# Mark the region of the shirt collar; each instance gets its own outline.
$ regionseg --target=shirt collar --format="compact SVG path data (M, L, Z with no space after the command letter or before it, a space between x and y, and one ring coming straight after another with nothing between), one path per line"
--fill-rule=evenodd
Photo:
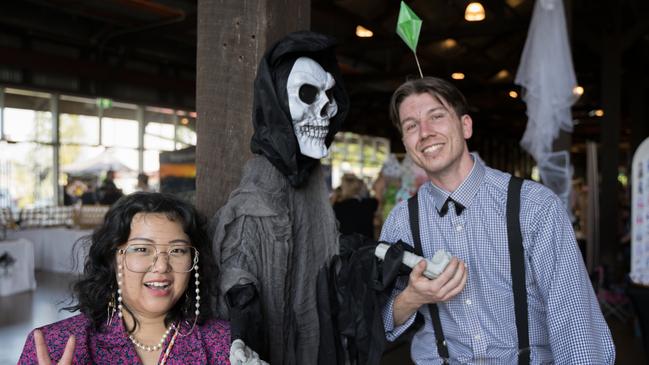
M469 174L456 190L453 192L449 192L437 186L430 181L427 185L429 193L433 196L435 206L439 212L449 196L450 197L468 209L478 191L480 186L484 179L485 173L485 166L483 162L476 153L471 153L471 156L474 162L473 166Z

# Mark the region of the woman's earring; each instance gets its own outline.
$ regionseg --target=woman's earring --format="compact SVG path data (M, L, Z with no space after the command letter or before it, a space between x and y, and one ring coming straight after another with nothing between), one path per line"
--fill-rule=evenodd
M122 286L123 268L121 264L119 264L118 267L118 279L117 283L118 287L117 292L118 297L117 298L117 309L119 318L121 319L123 315L122 312L123 307L122 302Z
M109 301L107 311L108 311L107 316L107 324L108 328L111 325L112 321L114 315L116 310L115 299L115 293L113 293Z
M200 293L199 284L200 286L199 276L198 265L194 265L195 273L195 283L196 291L195 289L196 294L195 307L196 307L195 312L196 319L199 315L200 313Z

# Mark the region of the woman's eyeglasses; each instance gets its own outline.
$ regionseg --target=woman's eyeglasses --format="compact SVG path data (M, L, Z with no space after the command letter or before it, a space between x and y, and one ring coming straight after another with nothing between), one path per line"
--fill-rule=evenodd
M141 273L145 273L152 270L161 254L166 254L167 262L173 272L190 272L198 262L198 252L196 248L185 245L170 245L166 251L160 251L156 245L148 244L128 244L124 249L119 249L119 253L124 255L124 260L126 268L132 272Z

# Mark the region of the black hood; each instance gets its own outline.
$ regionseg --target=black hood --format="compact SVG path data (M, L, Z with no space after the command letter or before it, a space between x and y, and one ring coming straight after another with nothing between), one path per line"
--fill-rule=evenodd
M265 157L288 178L291 185L297 187L305 182L312 168L318 164L319 160L302 155L294 132L289 107L286 87L288 76L296 60L300 57L309 57L318 63L334 77L333 97L336 101L338 108L337 114L330 120L329 130L325 141L328 148L346 117L349 106L349 99L343 84L334 51L335 42L333 38L313 32L302 31L289 34L270 48L260 62L254 84L253 118L254 132L251 141L251 149L253 153L260 154Z

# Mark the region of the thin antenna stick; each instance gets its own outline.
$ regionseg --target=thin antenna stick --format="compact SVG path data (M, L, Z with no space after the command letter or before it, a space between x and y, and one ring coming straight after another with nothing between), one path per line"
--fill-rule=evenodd
M423 78L423 74L421 69L420 64L418 60L418 58L415 52L412 53L414 54L417 65L420 75L421 78Z

